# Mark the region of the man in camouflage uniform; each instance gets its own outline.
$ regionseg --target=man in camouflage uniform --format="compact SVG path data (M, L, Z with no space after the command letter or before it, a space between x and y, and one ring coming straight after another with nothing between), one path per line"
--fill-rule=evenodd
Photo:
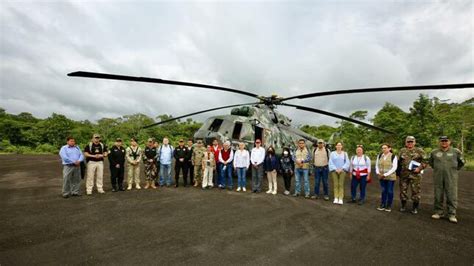
M206 149L203 145L202 140L198 140L197 143L196 147L194 147L191 158L192 163L194 166L194 187L197 187L202 180L203 174L202 161L205 151L206 153Z
M447 136L441 136L439 139L440 143L439 148L432 151L430 156L429 163L433 169L434 197L434 213L431 218L438 220L443 216L444 208L444 195L446 195L446 203L448 211L448 218L450 222L457 223L456 213L457 205L457 194L458 172L464 165L464 161L461 153L458 149L451 147L451 142Z
M144 150L143 155L143 160L145 168L146 184L144 188L147 189L151 186L154 189L156 189L155 180L156 182L157 176L157 171L156 162L157 150L154 145L154 141L155 142L153 138L149 138L147 142L147 145Z
M408 198L408 189L411 188L411 198L413 203L412 214L417 214L418 211L421 193L421 183L422 175L421 171L425 168L426 165L424 161L425 153L421 148L415 147L416 141L413 136L407 136L405 142L405 148L402 148L399 152L399 166L400 164L399 178L401 206L400 211L405 213L406 209L406 205Z

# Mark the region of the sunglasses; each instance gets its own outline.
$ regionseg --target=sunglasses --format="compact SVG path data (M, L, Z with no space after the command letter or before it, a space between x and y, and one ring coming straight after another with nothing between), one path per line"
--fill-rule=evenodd
M357 148L360 148L358 147L363 148L363 145L357 145Z
M448 140L441 140L441 142L448 142Z
M413 143L415 141L407 141L407 143Z

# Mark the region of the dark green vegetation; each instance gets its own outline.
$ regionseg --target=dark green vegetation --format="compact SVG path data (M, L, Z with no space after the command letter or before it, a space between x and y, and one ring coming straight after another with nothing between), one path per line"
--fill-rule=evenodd
M374 156L378 153L380 144L384 142L390 143L396 148L402 146L406 135L416 136L418 144L428 151L437 145L437 139L439 135L445 134L451 137L455 146L463 150L468 156L472 156L474 141L474 97L462 103L448 104L437 98L431 98L421 93L407 113L395 105L387 103L379 110L371 120L367 120L367 111L361 110L353 112L350 116L356 119L369 121L375 125L399 133L395 136L389 135L344 121L339 123L337 127L303 125L301 129L310 134L328 140L334 133L334 140L342 140L347 150L352 152L357 144L363 144L368 154ZM103 118L94 123L87 120L83 121L74 121L60 114L55 114L45 119L39 119L28 113L21 113L17 115L9 114L0 108L0 152L11 153L56 153L68 135L74 136L80 146L88 143L93 132L100 133L105 141L109 144L117 137L123 138L127 144L130 137L136 136L142 144L150 135L159 140L166 136L175 144L178 139L192 137L194 133L202 124L189 118L185 121L175 121L151 128L142 130L142 126L170 118L167 114L152 118L143 114L126 115L118 118Z

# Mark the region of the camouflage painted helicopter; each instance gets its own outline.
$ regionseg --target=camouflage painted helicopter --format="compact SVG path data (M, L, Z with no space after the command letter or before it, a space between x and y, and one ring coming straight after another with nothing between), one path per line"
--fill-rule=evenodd
M390 134L395 133L380 127L373 125L348 117L314 108L291 104L285 102L292 99L302 99L325 96L343 94L397 91L424 90L440 90L474 88L474 83L393 87L367 88L318 92L299 95L285 98L274 95L267 97L244 91L229 88L210 85L186 82L153 78L128 76L102 73L78 71L70 73L67 76L129 81L153 83L203 88L235 93L257 98L257 102L230 105L212 108L176 117L145 126L144 128L155 126L183 118L207 112L234 107L229 115L214 116L207 119L202 126L194 135L194 139L203 139L207 145L214 139L218 139L221 143L227 140L231 141L233 146L242 141L250 148L253 144L255 139L261 139L265 147L274 146L278 151L283 147L294 147L299 139L307 139L307 145L312 145L317 139L313 136L291 126L291 119L277 112L275 108L279 105L293 107L300 110L331 116Z

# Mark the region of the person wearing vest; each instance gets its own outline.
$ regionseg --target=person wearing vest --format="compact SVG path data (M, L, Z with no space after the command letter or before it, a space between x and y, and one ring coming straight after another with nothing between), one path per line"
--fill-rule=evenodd
M223 148L219 145L219 141L217 139L213 139L212 144L212 149L214 154L215 162L216 166L214 170L215 172L213 175L213 184L218 186L219 180L221 180L221 164L219 160L219 156L220 150Z
M349 163L350 165L349 159L347 153L343 150L343 146L342 142L337 142L335 146L337 150L331 152L329 160L329 170L332 181L333 179L334 195L334 204L338 204L342 205L344 196L344 182L346 175L349 171Z
M320 186L321 180L323 184L324 200L329 200L329 188L328 183L329 167L328 169L330 151L325 145L325 140L319 139L316 147L313 153L314 175L315 182L314 191L314 196L311 197L318 200L320 191Z
M431 217L436 220L439 220L444 214L444 198L446 198L447 212L448 218L451 223L457 223L458 221L456 216L458 188L458 172L464 165L464 160L461 151L455 148L451 147L451 140L446 136L441 136L439 139L439 148L432 151L429 159L429 163L433 169L434 197L434 213Z
M131 190L132 188L132 184L135 183L135 186L137 190L141 189L140 184L140 162L142 159L142 151L140 147L138 146L136 138L131 138L130 143L131 144L126 150L126 156L128 172L127 175L127 181L128 185L127 190Z
M61 147L59 154L62 160L63 170L63 177L62 198L68 198L71 196L80 196L80 184L81 180L80 173L80 167L81 163L84 159L84 157L79 146L77 146L73 137L67 137L67 144Z
M234 168L237 173L238 181L238 185L237 192L241 191L246 192L246 173L249 167L250 163L250 156L249 152L245 149L245 144L242 142L239 143L239 148L235 153L233 163Z
M234 157L234 152L231 148L231 144L230 141L225 141L222 149L219 151L218 160L220 164L220 176L218 180L218 187L224 190L227 184L228 189L232 190L233 188L233 164L232 164Z
M172 186L171 171L172 161L174 152L174 148L170 145L169 144L169 139L165 137L158 151L157 157L160 163L160 172L159 185L162 186L166 185L168 187Z
M351 199L350 203L356 203L357 187L360 186L360 192L358 204L361 205L365 203L366 191L366 186L369 181L370 183L371 173L371 161L369 157L364 154L363 145L357 145L356 151L356 155L351 158L350 163L350 170L351 176L350 174L351 184Z
M214 151L212 147L213 146L208 145L207 148L206 152L204 154L202 161L203 178L202 185L202 189L211 189L213 186L213 173L216 166L216 162L214 156Z
M202 162L204 155L207 152L206 147L203 146L203 144L202 140L197 140L196 147L194 147L191 159L194 169L194 185L192 186L196 187L198 186L202 183L203 175L203 167Z
M293 196L298 197L301 192L301 178L303 178L304 184L305 198L310 199L309 175L309 164L311 161L311 155L306 146L305 140L301 138L298 142L298 147L296 151L293 156L293 160L295 163L295 192Z
M264 169L263 164L265 157L265 150L261 145L261 140L256 138L255 142L255 146L251 151L250 157L250 161L252 166L252 192L255 193L259 193L261 192L261 188L263 176L263 173Z
M397 156L392 153L391 146L388 144L381 145L382 153L377 156L376 165L376 174L379 180L382 192L381 193L381 203L377 210L391 212L392 205L393 201L394 191L394 185L396 181L396 170L398 166L398 161Z
M187 148L188 152L186 160L186 164L187 170L188 168L187 174L184 178L184 179L186 183L189 177L189 184L192 185L194 184L194 167L192 161L192 156L194 148L193 145L193 140L191 139L190 138L187 142Z
M267 150L265 159L264 164L264 169L267 175L268 183L268 191L265 193L276 195L277 193L277 174L279 170L280 166L279 165L279 161L275 154L275 151L272 145Z
M290 195L291 183L291 179L294 173L295 167L295 165L289 148L284 146L283 151L280 160L280 172L282 175L284 180L284 184L285 190L283 194L287 196Z
M155 146L154 145L154 140L153 138L149 138L147 142L147 145L144 150L143 163L144 161L144 169L146 180L146 184L144 188L147 189L151 186L154 189L156 189L155 180L156 182L157 176L157 169L156 164L157 150Z
M186 161L188 156L188 151L187 147L184 146L184 140L180 138L178 147L174 150L175 166L175 187L179 187L179 176L180 172L182 172L183 180L183 184L185 188L187 185L186 179L187 173L188 170Z
M100 142L100 134L93 134L92 141L85 147L84 152L87 161L87 168L86 191L87 195L92 195L92 191L94 186L94 178L95 180L98 193L102 194L106 192L103 189L103 163L104 159L107 155L107 148L104 144Z
M110 148L108 156L110 172L111 178L112 192L124 191L123 184L124 177L125 155L125 149L122 145L122 138L116 138L115 145Z

